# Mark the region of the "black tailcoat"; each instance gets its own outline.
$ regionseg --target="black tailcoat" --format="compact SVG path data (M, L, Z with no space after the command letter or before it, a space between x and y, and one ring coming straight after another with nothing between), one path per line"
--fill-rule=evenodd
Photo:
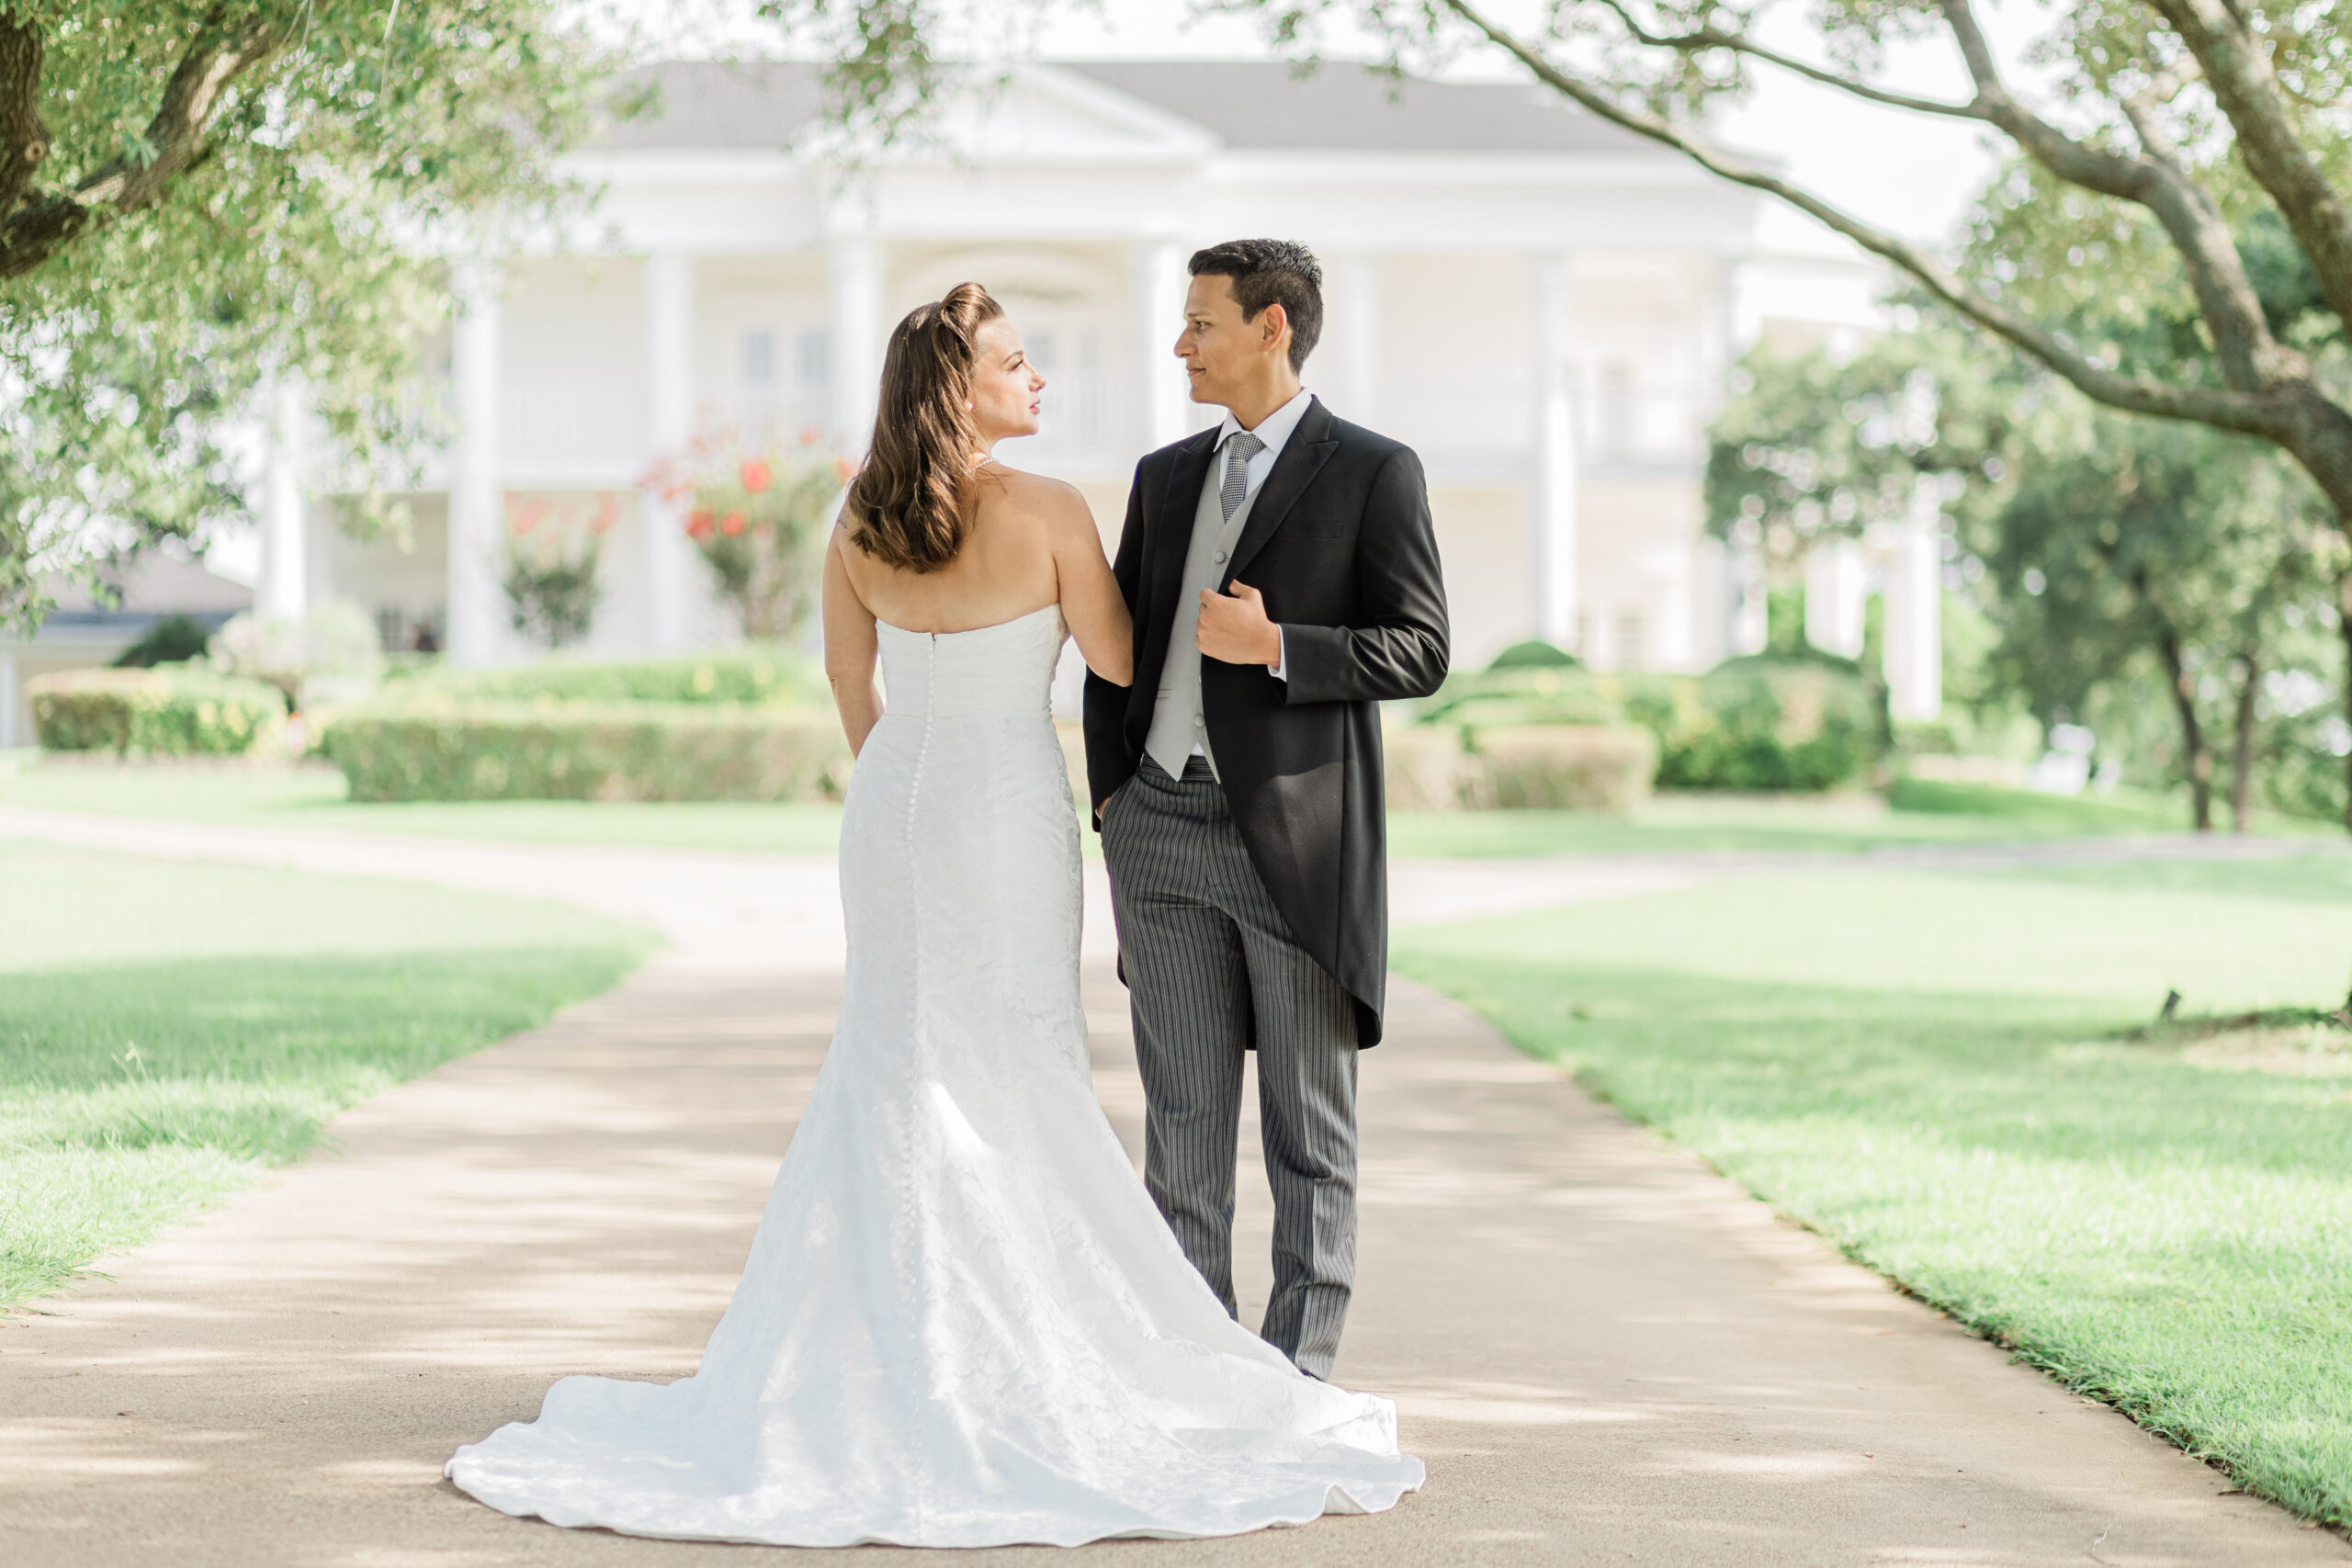
M1263 482L1228 565L1224 587L1238 580L1261 592L1269 616L1283 627L1287 681L1262 667L1202 659L1202 698L1206 728L1232 815L1251 860L1296 939L1355 998L1361 1045L1381 1038L1387 944L1383 755L1378 702L1430 694L1445 677L1449 657L1446 602L1423 474L1417 456L1402 444L1332 417L1318 400L1308 408ZM1125 689L1090 676L1084 692L1091 797L1102 802L1136 771L1151 724L1193 520L1213 464L1215 428L1149 454L1138 464L1113 570L1135 618L1134 683Z

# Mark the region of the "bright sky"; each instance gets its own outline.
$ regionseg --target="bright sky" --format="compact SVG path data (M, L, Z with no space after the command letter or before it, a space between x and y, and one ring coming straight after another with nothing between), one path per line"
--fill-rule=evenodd
M1724 117L1722 137L1733 147L1779 157L1795 180L1859 216L1914 238L1933 241L1950 235L1995 166L1983 127L1877 107L1778 73L1766 73L1756 95ZM971 11L1003 17L1007 37L979 39L985 51L1041 58L1268 58L1270 51L1257 20L1231 16L1193 17L1184 0L975 0ZM787 43L777 26L753 18L750 0L581 0L582 5L635 19L665 52L781 52ZM1922 96L1963 96L1965 79L1954 51L1939 43L1893 50L1875 83ZM2006 56L2017 58L2044 16L2031 0L2009 0L1984 6L1980 14ZM1519 66L1496 51L1481 47L1438 64L1436 73L1455 79L1524 80ZM1792 12L1789 26L1768 28L1767 38L1793 53L1806 53L1804 33ZM1539 0L1494 0L1493 13L1506 21L1533 8ZM1326 46L1333 56L1364 50L1363 40L1337 35Z

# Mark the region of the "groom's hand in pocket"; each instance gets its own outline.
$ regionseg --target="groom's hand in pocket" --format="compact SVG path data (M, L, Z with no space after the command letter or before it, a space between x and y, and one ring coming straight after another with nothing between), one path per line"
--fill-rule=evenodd
M1195 637L1195 647L1203 656L1235 664L1261 664L1271 668L1281 660L1283 650L1279 627L1268 617L1261 592L1236 580L1229 594L1204 589Z

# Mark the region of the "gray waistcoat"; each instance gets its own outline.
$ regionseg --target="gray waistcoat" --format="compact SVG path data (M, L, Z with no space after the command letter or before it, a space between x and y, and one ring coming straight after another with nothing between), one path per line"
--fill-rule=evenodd
M1189 755L1197 745L1216 768L1202 714L1200 655L1194 642L1202 591L1216 589L1224 580L1227 561L1253 508L1257 491L1251 491L1229 519L1220 519L1220 493L1226 455L1216 456L1197 505L1151 725L1145 750L1171 776L1182 777Z

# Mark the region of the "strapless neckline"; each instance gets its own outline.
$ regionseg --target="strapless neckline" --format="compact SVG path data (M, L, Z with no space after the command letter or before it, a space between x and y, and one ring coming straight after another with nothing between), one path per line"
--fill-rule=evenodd
M930 632L903 627L876 616L876 623L877 626L910 637L937 638L966 637L1018 626L1050 613L1058 615L1059 605L1057 601L1011 619L952 632Z

